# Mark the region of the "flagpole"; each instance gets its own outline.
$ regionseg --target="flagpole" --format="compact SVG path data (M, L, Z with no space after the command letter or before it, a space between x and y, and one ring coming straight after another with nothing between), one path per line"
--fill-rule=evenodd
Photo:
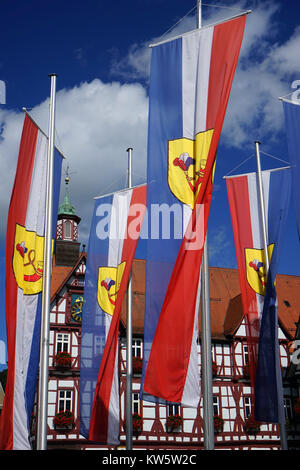
M126 450L132 450L132 272L130 272L127 291L127 310L126 333L126 362L127 366L126 371ZM127 148L128 156L128 188L132 188L132 169L131 171L132 163L132 148Z
M261 219L263 235L264 255L265 259L266 275L266 279L268 278L269 266L269 262L268 245L266 225L265 206L263 194L262 174L261 170L260 153L259 147L261 142L255 141L256 154L257 164L257 174L259 195L260 205ZM288 450L286 431L284 423L279 423L280 432L281 446L282 450Z
M52 240L52 233L53 180L54 139L55 115L56 74L50 74L51 84L49 119L48 157L47 168L45 229L44 248L43 290L42 295L41 328L40 361L39 382L38 411L37 438L37 450L47 450L47 429L48 395L48 377L49 355L49 341L50 319L50 298L51 276Z
M202 0L197 0L197 29L200 29L202 25Z
M204 427L203 431L204 435L204 446L205 450L214 450L214 428L213 405L212 378L211 335L210 302L209 269L208 240L206 234L204 242L204 246L202 258L201 273L201 347L202 369L203 410L203 417ZM202 24L202 0L197 0L197 28L200 29Z

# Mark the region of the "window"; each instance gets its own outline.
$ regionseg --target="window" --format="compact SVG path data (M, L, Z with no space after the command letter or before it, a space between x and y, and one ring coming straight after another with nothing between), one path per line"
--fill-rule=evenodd
M64 223L64 238L72 239L71 238L71 222L68 220L67 219Z
M62 390L59 390L58 405L58 410L59 412L64 411L72 411L72 399L73 391L71 390L66 389Z
M213 398L213 411L214 415L218 415L220 414L219 405L219 397L214 395Z
M133 338L132 341L132 353L133 357L138 357L142 358L142 341L141 339L137 339Z
M180 413L180 406L178 405L168 405L168 416L172 416L179 415Z
M70 335L65 333L57 333L56 340L56 353L63 352L69 352Z
M248 365L249 363L249 357L248 350L248 346L244 345L243 346L243 351L244 365Z
M136 413L140 414L140 406L139 393L133 393L132 396L132 413Z
M251 414L251 397L249 397L245 396L244 399L245 418L246 420Z

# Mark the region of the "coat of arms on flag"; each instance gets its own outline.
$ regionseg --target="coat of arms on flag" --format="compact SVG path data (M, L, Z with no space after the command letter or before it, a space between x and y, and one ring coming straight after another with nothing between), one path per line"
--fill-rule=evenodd
M22 289L25 295L37 294L42 291L43 281L43 264L44 242L44 237L39 235L35 232L26 230L26 228L16 223L13 262L13 270L18 287Z
M193 208L203 180L207 160L212 137L213 133L213 129L199 133L195 136L195 140L184 138L177 139L169 141L168 150L168 180L169 186L173 194L182 202Z
M252 289L258 294L265 295L266 285L267 281L266 274L264 249L246 248L245 251L246 271L247 275L247 280ZM272 255L274 247L274 243L268 246L269 260L271 260Z
M112 316L114 312L118 293L120 286L126 263L127 262L123 262L116 267L100 267L98 273L98 284L97 297L98 303L100 307L106 313Z

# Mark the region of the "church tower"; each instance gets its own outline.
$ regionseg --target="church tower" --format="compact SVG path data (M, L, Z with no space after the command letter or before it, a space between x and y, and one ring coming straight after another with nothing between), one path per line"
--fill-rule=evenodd
M56 257L56 266L74 266L79 256L80 244L78 241L78 228L81 218L76 213L74 206L70 203L69 194L69 184L70 178L66 175L65 182L65 195L63 204L61 204L58 211L58 215L56 237L56 247L55 251Z

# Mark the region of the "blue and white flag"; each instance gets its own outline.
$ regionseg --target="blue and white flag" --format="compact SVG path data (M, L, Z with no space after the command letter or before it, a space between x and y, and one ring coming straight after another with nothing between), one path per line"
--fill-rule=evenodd
M120 422L118 352L118 338L121 306L129 277L132 263L146 207L146 186L141 186L112 194L96 200L91 227L87 256L87 266L85 280L85 300L82 318L82 326L80 392L80 404L81 434L90 440L107 444L119 444Z
M260 321L260 329L255 386L255 419L259 421L273 423L285 423L285 418L283 401L282 380L278 334L278 310L275 279L277 273L280 248L288 211L290 198L291 178L291 173L289 169L286 170L265 172L264 190L265 200L265 208L267 223L267 238L269 245L273 244L269 268L262 314Z
M233 230L244 315L246 320L251 384L255 392L255 417L257 421L277 423L284 421L283 398L278 336L277 303L275 285L281 239L286 220L290 196L290 184L291 176L289 168L278 171L262 171L263 196L265 205L267 239L268 243L269 263L268 278L265 260L264 247L264 242L257 177L256 173L252 173L230 177L226 179Z
M149 116L147 178L147 204L152 236L146 240L146 284L143 370L141 389L141 395L144 400L176 403L197 408L200 398L200 374L197 354L198 318L200 291L200 270L212 192L217 149L243 36L246 18L243 16L206 28L196 30L180 37L154 46L152 50L149 96Z
M292 102L283 100L283 104L285 119L285 124L287 137L288 151L289 151L292 174L292 186L296 215L298 230L299 240L300 238L300 103Z

